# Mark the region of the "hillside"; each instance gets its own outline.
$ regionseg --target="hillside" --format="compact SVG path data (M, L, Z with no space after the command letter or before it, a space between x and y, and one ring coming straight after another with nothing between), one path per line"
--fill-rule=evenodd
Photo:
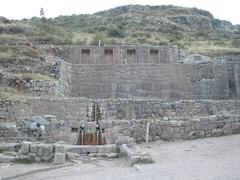
M112 9L91 14L84 14L68 16L60 16L55 18L43 19L35 17L31 19L24 19L20 21L9 20L5 18L0 18L0 44L24 44L28 42L35 44L97 44L98 39L101 39L104 44L151 44L155 45L168 44L177 44L181 47L190 51L203 53L207 54L214 51L214 53L225 52L239 52L240 42L240 25L235 26L227 21L215 19L211 13L201 9L180 7L170 5L168 6L150 6L129 5L117 7Z
M35 92L35 87L35 83L41 83L50 87L58 77L59 67L55 57L54 47L49 49L37 45L67 45L71 44L76 45L97 45L100 38L103 44L148 44L155 45L178 44L180 48L189 53L199 53L214 57L225 54L240 55L240 25L232 25L231 22L215 19L211 13L201 9L172 6L150 6L128 5L90 14L84 14L68 16L61 16L54 18L42 18L34 17L30 19L16 20L10 20L4 17L0 17L0 97L5 96L12 97L23 92L22 88L29 88Z

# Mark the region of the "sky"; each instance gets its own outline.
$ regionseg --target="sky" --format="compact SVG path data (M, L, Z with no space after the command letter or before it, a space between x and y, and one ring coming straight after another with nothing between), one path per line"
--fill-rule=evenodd
M222 20L226 20L230 21L234 24L240 24L240 13L239 9L240 5L240 0L1 0L0 7L0 15L10 19L17 19L30 18L34 16L40 16L40 8L43 7L45 14L46 18L55 17L61 15L84 14L90 14L99 11L105 10L119 6L131 4L150 5L168 5L170 4L179 6L190 7L194 7L206 10L211 12L214 16L214 17Z

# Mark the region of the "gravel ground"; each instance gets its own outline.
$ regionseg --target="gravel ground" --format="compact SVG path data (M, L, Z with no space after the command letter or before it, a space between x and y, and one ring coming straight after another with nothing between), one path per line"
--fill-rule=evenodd
M92 159L85 161L80 161L72 166L68 166L52 170L37 172L13 179L24 180L63 180L67 179L76 180L151 180L240 180L240 135L232 135L234 136L229 136L214 138L209 138L190 141L174 142L164 143L159 141L157 142L146 144L142 144L141 147L151 154L156 163L151 164L135 165L134 167L130 167L123 159L105 160L99 159ZM15 170L16 169L24 171L30 167L33 169L37 169L38 165L34 163L34 166L30 165L15 165L3 168L0 169L0 177L5 177L17 174ZM43 168L43 164L38 168ZM49 167L49 164L44 166Z

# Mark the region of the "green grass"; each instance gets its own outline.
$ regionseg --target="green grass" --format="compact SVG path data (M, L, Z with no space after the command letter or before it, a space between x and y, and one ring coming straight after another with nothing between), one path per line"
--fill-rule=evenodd
M233 47L228 44L229 42L228 43L227 41L225 45L219 45L213 42L209 41L195 41L188 45L187 50L188 52L199 53L208 56L212 56L224 54L231 53L240 53L240 48L235 48Z
M33 80L44 80L52 82L55 80L51 77L46 75L45 75L37 73L25 73L23 74L16 74L16 76L23 78L29 78Z
M88 45L97 45L100 38L103 45L120 44L146 44L157 45L176 44L190 52L198 53L202 53L206 55L211 55L226 53L238 53L240 45L239 35L232 33L234 31L227 31L223 28L221 31L217 30L216 21L211 13L200 9L171 6L151 6L129 5L129 11L123 11L118 8L115 8L89 15L84 14L68 16L60 16L55 18L43 19L36 17L19 21L8 20L5 18L0 18L0 43L5 44L23 44L27 42L34 44L65 44ZM21 50L12 50L10 46L7 51L2 51L0 46L0 61L6 60L13 57L28 56L34 55L34 51L28 48L28 53ZM239 26L231 26L236 31L240 30ZM217 24L223 23L220 19Z
M0 153L3 153L4 151L5 150L0 148Z
M7 88L0 87L0 99L7 99L13 101L19 101L26 100L30 98L32 98L26 94L22 94L19 92L16 93L15 91L8 90L12 88L5 89Z

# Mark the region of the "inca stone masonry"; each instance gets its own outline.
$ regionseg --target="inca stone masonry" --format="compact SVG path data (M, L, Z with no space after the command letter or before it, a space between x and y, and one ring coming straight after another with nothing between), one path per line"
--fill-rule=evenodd
M100 98L109 98L113 97L120 98L149 98L178 99L217 99L240 98L240 66L239 62L211 61L200 63L185 63L179 60L179 51L176 45L170 46L103 46L99 47L93 46L88 47L84 46L64 47L61 56L64 61L62 62L61 71L60 86L59 90L61 94L72 97L85 97L97 99ZM194 60L198 60L196 55Z
M0 100L0 120L7 121L17 121L22 119L27 116L40 115L54 115L59 120L66 122L70 127L77 128L85 121L87 114L87 108L90 114L94 103L99 103L102 118L99 122L101 127L106 129L106 133L113 132L110 137L119 137L118 134L131 137L138 141L145 141L146 135L147 124L150 123L149 130L149 140L161 140L189 139L240 133L240 66L239 59L230 61L225 58L212 60L208 60L204 57L200 55L196 55L182 58L177 46L103 46L99 47L93 46L64 46L62 47L57 47L56 54L61 60L60 75L58 90L58 96L49 98L37 97L18 102L13 102L4 100ZM2 137L6 141L4 133L8 135L9 130L4 130Z

